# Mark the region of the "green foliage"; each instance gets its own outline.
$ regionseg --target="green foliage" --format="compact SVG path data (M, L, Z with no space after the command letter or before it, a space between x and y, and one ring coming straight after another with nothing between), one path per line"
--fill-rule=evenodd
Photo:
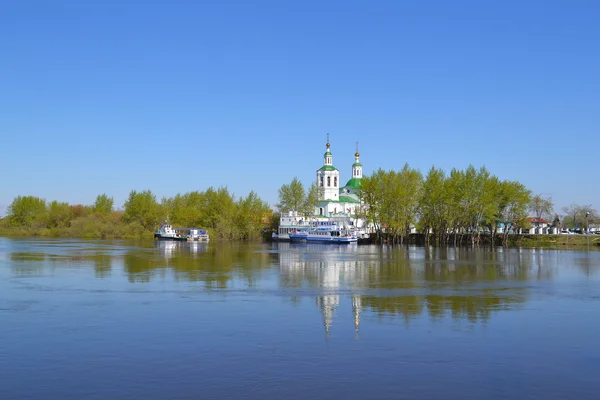
M131 191L124 207L124 211L112 211L114 200L104 194L98 196L93 206L75 205L54 201L47 205L44 200L28 196L15 198L8 217L0 219L0 234L23 236L37 236L97 238L152 238L154 229L162 219L168 218L175 226L191 228L207 228L212 238L249 240L259 239L274 219L269 205L253 191L236 201L225 186L218 189L210 188L204 192L195 191L169 198L163 198L159 204L151 191Z
M447 190L446 175L443 170L432 167L429 171L423 184L422 195L420 199L420 226L421 230L428 233L431 231L436 235L445 232L450 222L450 218L449 211L450 207L449 202L449 191Z
M260 237L265 226L270 220L271 211L269 205L258 197L252 190L246 198L240 198L237 203L236 211L234 219L234 225L235 229L233 238L238 239L256 239Z
M124 221L129 223L136 222L147 230L153 229L157 225L161 218L161 210L154 194L149 190L138 192L134 190L131 191L127 200L124 205Z
M69 226L73 217L73 213L71 208L68 203L64 202L52 201L48 207L48 215L47 228L65 228Z
M376 226L379 234L385 228L386 232L394 237L394 242L399 237L401 242L404 235L409 233L411 224L416 223L420 199L423 188L423 177L418 170L410 168L407 163L400 172L379 169L370 176L364 177L361 186L361 200L364 205L359 214L368 221Z
M306 195L302 204L301 212L305 215L309 215L313 214L316 207L317 206L322 189L315 184L317 183L313 183L308 189Z
M277 207L281 213L285 213L289 211L296 211L302 213L306 207L307 199L303 185L297 177L294 177L291 183L282 185L278 192L279 202Z
M505 181L501 183L499 193L499 214L504 225L503 243L507 245L508 235L511 231L516 232L522 228L527 228L530 222L526 215L528 206L531 198L531 192L522 184L516 181Z
M114 199L105 194L102 194L97 196L96 200L93 207L94 212L97 213L106 215L111 213L113 211L114 203Z
M435 243L447 243L451 235L456 242L458 237L468 234L475 244L484 228L494 235L499 225L504 223L508 228L508 232L527 227L528 221L526 212L530 197L530 193L523 185L516 182L502 182L496 177L490 174L485 167L477 169L471 165L465 170L453 169L448 176L443 170L431 167L424 181L420 172L405 165L401 172L378 170L362 179L361 200L363 204L360 216L375 226L379 236L384 232L395 241L409 232L410 226L415 226L426 235L427 241L432 236Z
M13 201L7 210L8 216L14 226L26 227L30 227L44 224L47 216L47 212L46 201L42 198L31 196L18 196Z

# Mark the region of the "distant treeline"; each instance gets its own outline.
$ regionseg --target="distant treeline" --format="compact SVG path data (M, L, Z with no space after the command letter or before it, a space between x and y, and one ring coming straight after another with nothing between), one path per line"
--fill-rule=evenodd
M205 191L195 191L163 199L159 202L151 191L131 191L122 209L115 210L113 198L105 194L98 195L93 205L72 205L65 202L54 201L48 202L42 198L31 196L17 196L7 210L7 217L0 220L0 234L8 235L64 237L99 238L152 238L154 229L163 221L167 220L177 227L199 227L207 229L212 238L222 239L243 240L260 238L263 233L272 223L272 211L267 203L258 197L254 191L247 196L237 199L225 187L216 189L210 188Z
M477 169L471 165L464 170L453 169L448 173L433 166L424 178L422 173L406 164L400 171L380 169L362 179L360 191L361 205L357 217L363 218L374 231L378 242L401 243L413 228L424 235L426 243L443 245L450 244L457 245L469 241L475 244L480 242L482 232L491 235L491 243L496 243L499 234L504 245L508 244L508 235L530 227L532 218L545 218L550 224L560 228L588 229L590 225L600 223L598 212L589 205L573 205L562 208L563 214L554 213L552 198L534 194L520 182L501 180L482 167ZM105 194L99 195L93 205L76 205L29 196L17 196L8 208L8 216L0 220L0 234L30 236L34 235L94 238L152 238L154 229L167 218L174 226L206 228L213 239L248 240L257 239L277 228L279 217L254 191L243 197L237 198L224 187L180 194L158 201L151 191L131 191L122 209L115 210L113 198ZM308 217L314 217L320 191L314 183L306 189L295 177L290 184L285 184L278 190L279 202L277 206L280 212L296 211Z

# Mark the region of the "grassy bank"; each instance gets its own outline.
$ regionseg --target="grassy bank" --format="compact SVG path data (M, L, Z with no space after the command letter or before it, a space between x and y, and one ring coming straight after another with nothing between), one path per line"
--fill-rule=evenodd
M600 246L600 235L568 235L564 234L562 235L518 235L514 244L518 246L529 247L575 247Z
M124 223L119 216L88 215L90 216L79 217L69 222L69 226L56 227L49 227L44 224L33 224L33 226L15 226L0 223L0 236L15 237L43 237L56 238L60 237L71 238L96 239L152 239L154 232L144 228L141 224L134 222L128 223Z
M549 248L572 247L584 248L588 246L600 247L600 235L522 235L512 234L508 236L508 247L544 247ZM403 244L425 245L425 234L410 234L404 238ZM376 234L371 234L371 238L362 242L374 244L378 243L385 244L392 244L391 236L382 235L379 242ZM471 235L465 234L457 237L456 244L460 246L472 246ZM479 246L491 246L491 236L483 234L479 236ZM502 246L502 235L496 235L494 246ZM446 245L451 246L455 244L454 236L450 235ZM433 246L433 241L429 243Z

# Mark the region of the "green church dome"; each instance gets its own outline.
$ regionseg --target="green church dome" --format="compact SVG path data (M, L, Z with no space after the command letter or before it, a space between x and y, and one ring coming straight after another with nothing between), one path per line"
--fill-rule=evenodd
M346 183L346 187L351 187L352 189L359 190L361 185L361 182L362 180L358 178L352 178Z

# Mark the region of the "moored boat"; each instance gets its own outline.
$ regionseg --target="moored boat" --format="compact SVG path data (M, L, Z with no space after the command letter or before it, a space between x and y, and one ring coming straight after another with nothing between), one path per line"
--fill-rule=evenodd
M196 241L207 242L209 241L209 237L208 233L206 229L198 228L190 228L188 229L187 230L188 234L187 235L187 240L190 241Z
M292 242L319 243L346 244L357 243L358 239L355 233L351 230L343 226L339 226L334 223L319 223L309 228L296 230L289 233L289 237Z
M154 238L160 240L183 241L187 241L187 236L182 234L178 230L174 228L169 223L160 224L160 228L154 232Z

